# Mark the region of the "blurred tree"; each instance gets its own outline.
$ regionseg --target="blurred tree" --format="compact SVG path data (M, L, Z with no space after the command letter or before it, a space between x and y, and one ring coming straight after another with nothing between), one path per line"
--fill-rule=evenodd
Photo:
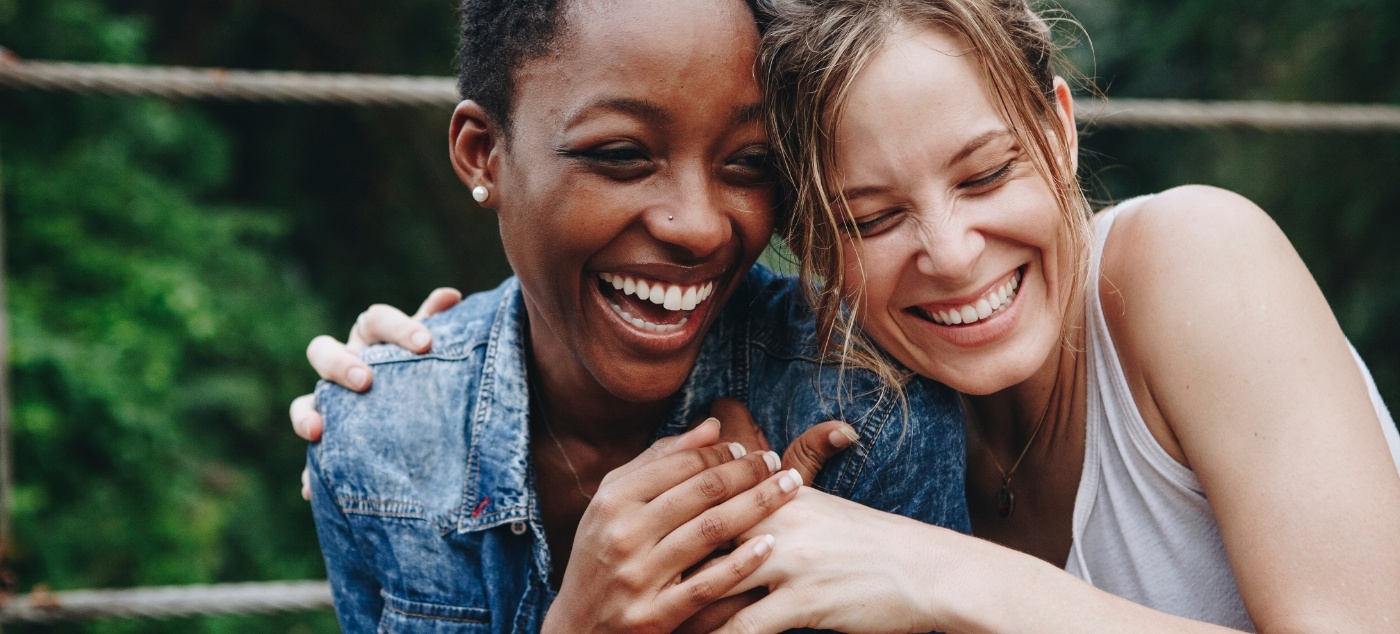
M42 581L57 589L234 580L312 578L322 575L308 510L295 494L303 447L287 430L285 404L312 383L300 351L316 332L340 332L372 300L412 307L436 284L479 290L508 275L492 216L477 209L445 161L448 112L234 104L191 104L0 91L0 155L4 168L16 428L16 567L23 590ZM1400 137L1390 135L1284 134L1237 131L1090 131L1084 142L1096 198L1119 199L1193 181L1240 190L1273 214L1305 258L1392 404L1400 398L1400 303L1392 245L1400 238ZM1400 4L1389 0L1340 0L1264 2L1061 0L1092 37L1074 56L1114 96L1400 103ZM28 58L267 69L449 75L456 30L455 0L205 0L0 0L0 44ZM159 624L110 622L71 627L71 631L335 631L329 615L264 619L197 619Z
M1400 293L1394 247L1400 235L1400 134L1286 133L1231 130L1096 130L1091 127L1085 141L1088 181L1100 201L1118 200L1186 183L1211 184L1243 193L1271 214L1293 242L1327 296L1344 329L1368 363L1387 402L1400 404L1400 329ZM1117 0L1063 0L1088 33L1071 57L1111 97L1374 103L1400 103L1400 4L1389 0L1246 0L1228 3L1194 0L1146 3Z
M286 214L225 202L236 155L226 130L194 108L153 101L0 93L0 147L3 151L14 401L15 490L13 564L23 590L40 582L61 589L320 577L323 573L308 510L296 492L304 445L287 434L285 403L310 385L301 350L309 337L328 328L325 299L309 291L303 272L286 257L289 224ZM146 22L117 15L92 0L48 0L41 2L0 2L0 40L34 57L144 63ZM168 623L112 622L73 626L74 631L117 632L335 631L329 614L274 619L211 619Z

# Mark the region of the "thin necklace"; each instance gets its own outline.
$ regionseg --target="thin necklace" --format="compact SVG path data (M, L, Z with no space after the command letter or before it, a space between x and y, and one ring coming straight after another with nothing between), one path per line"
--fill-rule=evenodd
M1015 496L1010 487L1012 478L1033 445L1048 415L1051 403L1048 402L1046 407L1026 444L1009 470L1003 469L989 446L984 445L987 449L987 454L1002 477L1002 485L998 493L996 501L996 511L999 517L1004 518L1008 517L1014 509L1015 501Z
M575 481L578 493L590 503L593 499L593 495L587 493L582 485L581 476L564 447L552 428L549 415L546 409L542 396L536 388L534 377L530 375L529 382L532 390L539 398L532 398L540 415L540 419L554 445L565 462Z

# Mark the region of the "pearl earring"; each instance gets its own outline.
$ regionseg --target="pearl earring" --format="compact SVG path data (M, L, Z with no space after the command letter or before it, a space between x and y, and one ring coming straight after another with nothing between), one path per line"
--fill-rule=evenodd
M479 203L483 203L487 201L490 195L489 190L483 186L476 186L472 191L472 195L475 201Z

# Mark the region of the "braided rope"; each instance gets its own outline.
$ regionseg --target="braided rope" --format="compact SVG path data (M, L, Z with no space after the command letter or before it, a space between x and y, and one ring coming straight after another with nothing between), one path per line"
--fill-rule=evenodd
M298 611L329 610L333 604L328 583L323 581L247 583L143 588L124 590L94 590L63 592L37 591L31 594L12 597L0 606L0 623L50 623L108 618L164 618L203 615L261 614Z
M289 102L373 106L449 107L458 101L454 79L444 78L226 70L171 67L140 67L116 65L17 61L0 59L0 86L5 88L156 97L172 99L199 99L235 101Z
M0 54L0 88L144 96L179 99L314 103L367 106L448 107L459 101L453 78L304 73L20 61ZM1082 99L1076 102L1081 122L1104 128L1248 128L1273 131L1400 132L1400 106L1250 102L1212 102L1115 98L1106 100Z
M1102 127L1133 128L1159 127L1180 128L1212 128L1229 127L1276 131L1393 132L1400 131L1400 106L1388 105L1315 104L1256 102L1211 102L1114 98L1105 100L1080 99L1076 101L1079 122Z

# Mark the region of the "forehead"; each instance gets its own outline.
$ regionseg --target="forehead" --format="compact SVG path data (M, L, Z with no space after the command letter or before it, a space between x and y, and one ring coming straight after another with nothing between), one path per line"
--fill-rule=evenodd
M904 26L897 28L852 82L837 129L838 163L848 180L860 177L861 168L894 165L941 165L970 139L1004 125L998 110L994 108L984 81L978 57L964 38L943 30Z
M760 98L752 67L759 40L752 15L741 0L574 0L568 5L561 34L550 52L523 65L516 75L517 111L546 109L557 115L592 101L609 98L642 97L655 102L709 102L713 105L746 105Z

